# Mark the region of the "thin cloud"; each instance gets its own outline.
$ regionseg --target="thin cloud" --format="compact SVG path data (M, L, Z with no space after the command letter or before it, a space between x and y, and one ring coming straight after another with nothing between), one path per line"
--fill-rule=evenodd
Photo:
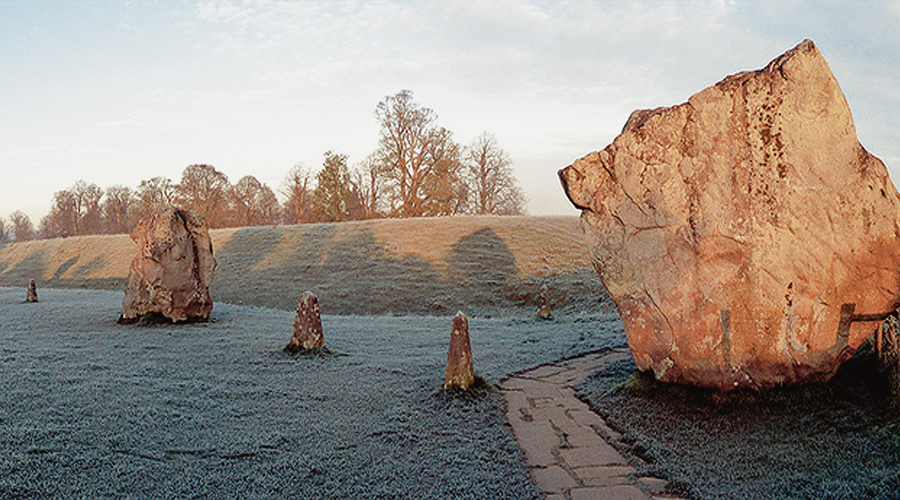
M280 179L296 162L319 166L324 150L335 149L359 162L376 147L378 130L373 113L378 101L402 89L413 89L417 102L434 109L459 142L466 143L484 130L493 132L515 160L514 168L529 196L531 213L574 213L555 184L555 170L612 141L634 109L677 104L729 74L759 68L805 38L813 38L828 59L851 105L861 142L894 169L900 169L900 128L899 1L854 3L824 1L764 2L704 1L456 1L448 2L377 2L204 1L193 4L108 4L112 30L98 39L121 42L67 45L66 41L85 31L87 25L26 12L24 17L39 24L41 40L32 40L21 24L4 31L14 36L12 52L0 55L9 68L1 85L5 124L0 121L0 166L55 179L60 172L95 182L130 184L127 172L177 176L187 164L207 161L236 179L251 172L259 178ZM25 189L17 178L0 185L0 215L21 206L20 191L48 206L52 191L67 187L65 183L40 191ZM86 19L95 5L78 4ZM97 151L85 151L82 144L97 144ZM106 29L92 20L91 30Z

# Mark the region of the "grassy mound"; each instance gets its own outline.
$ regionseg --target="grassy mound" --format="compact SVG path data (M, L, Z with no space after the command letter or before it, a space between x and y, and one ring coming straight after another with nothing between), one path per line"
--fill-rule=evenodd
M516 311L532 314L541 285L548 284L554 306L579 311L612 310L595 272L591 267L577 217L515 217L469 216L223 229L210 231L218 265L211 292L215 301L293 310L300 294L308 290L317 294L325 314L453 314L458 310L484 315L505 314ZM67 238L11 244L0 249L0 286L23 287L33 278L39 287L122 290L136 246L126 234Z

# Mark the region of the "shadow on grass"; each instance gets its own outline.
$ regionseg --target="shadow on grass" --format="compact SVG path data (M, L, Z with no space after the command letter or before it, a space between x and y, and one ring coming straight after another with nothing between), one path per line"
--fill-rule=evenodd
M357 314L361 315L403 313L448 314L488 306L505 307L521 305L521 297L508 291L517 273L514 256L504 241L491 228L484 228L463 237L452 246L453 253L448 259L449 271L446 278L427 260L409 255L399 256L390 253L383 242L378 242L371 230L360 228L350 232L338 231L338 224L312 224L307 226L251 228L237 230L224 246L216 252L218 266L211 290L216 300L254 305L274 305L282 309L293 309L300 294L308 290L319 296L323 314ZM286 231L305 231L297 244L273 264L265 264L266 257L281 250L278 246Z
M309 290L319 296L324 314L359 315L383 315L402 314L451 315L461 309L471 316L489 316L495 314L533 314L541 285L548 284L554 309L569 307L576 312L607 312L611 305L594 270L586 268L546 277L532 276L522 277L511 248L492 228L485 226L473 230L453 243L443 261L435 262L417 256L393 252L364 224L324 224L238 228L215 253L218 264L210 290L215 301L292 310L302 292ZM111 264L108 257L101 256L85 262L83 256L73 257L61 263L46 246L36 248L18 262L0 261L0 286L24 287L34 278L38 287L122 290L128 277L88 278Z
M498 394L496 388L485 381L485 379L479 376L475 376L473 383L469 388L465 389L454 387L447 389L442 386L437 389L435 396L439 399L446 401L453 400L473 402Z
M46 263L45 262L46 249L41 249L30 254L17 264L11 266L7 265L0 273L0 285L16 287L26 287L31 279L35 279L38 287L46 285L46 281L40 278L45 274Z
M61 264L57 269L54 274L50 279L49 282L59 281L62 275L78 262L79 258L77 257L72 257L66 261Z
M80 265L78 257L70 258L57 267L49 279L44 279L48 272L47 248L42 248L31 253L15 265L0 262L0 286L25 287L31 279L35 280L39 289L44 287L61 288L80 288L110 290L122 290L127 279L123 277L97 278L86 278L90 273L105 266L108 262L102 256ZM72 271L69 278L62 277L71 269Z
M728 393L658 382L650 375L636 371L631 359L609 367L579 387L581 394L594 409L623 434L622 451L641 460L646 472L671 480L674 489L695 498L728 498L739 499L776 498L816 499L827 498L865 498L896 499L900 493L900 434L898 428L900 403L888 384L886 375L878 370L872 351L865 346L828 382L759 392L739 391Z
M315 358L328 358L334 356L338 356L338 354L334 353L325 346L306 349L290 344L289 344L281 350L292 357L296 356L300 358L306 357Z
M159 312L149 312L133 318L126 318L120 315L116 323L122 325L144 327L160 326L181 325L216 322L215 318L211 317L205 317L193 316L183 320L175 321Z

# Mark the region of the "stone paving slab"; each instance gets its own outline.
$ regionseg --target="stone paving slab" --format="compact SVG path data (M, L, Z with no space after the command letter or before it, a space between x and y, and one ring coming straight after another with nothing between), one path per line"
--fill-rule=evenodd
M558 465L552 465L545 467L538 467L530 469L530 473L535 483L539 490L547 492L559 492L572 489L579 485L569 472Z
M613 485L615 486L573 488L569 493L572 500L644 500L651 498L641 489L634 485Z
M619 485L632 484L633 480L629 476L633 473L634 468L628 465L618 466L610 465L612 466L589 466L575 469L575 473L581 478L586 486L614 486Z
M666 480L650 477L636 477L636 469L608 442L621 440L621 435L609 426L583 402L576 397L575 387L605 365L631 356L627 348L589 354L556 363L543 365L513 375L501 381L499 386L507 404L506 416L512 433L523 452L533 481L546 500L653 500L666 487Z
M603 445L571 448L559 448L558 452L563 461L571 468L580 468L592 466L628 465L627 460L617 451L610 445L602 440Z

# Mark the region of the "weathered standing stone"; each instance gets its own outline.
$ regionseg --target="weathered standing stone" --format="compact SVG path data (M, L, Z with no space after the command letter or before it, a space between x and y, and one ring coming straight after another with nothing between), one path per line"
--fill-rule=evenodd
M293 326L292 336L287 346L285 347L285 351L292 353L303 351L308 351L313 349L324 348L324 339L320 313L317 296L311 292L307 291L302 294L296 308L296 314Z
M26 294L26 302L39 302L36 287L36 283L33 278L29 283Z
M123 312L120 322L130 323L145 319L161 320L175 322L208 321L213 305L209 290L216 265L205 219L200 215L170 207L164 207L155 214L141 221L131 233L131 238L138 244L138 255L132 260L123 301Z
M897 307L900 282L900 199L883 163L860 146L848 106L836 80L816 46L808 39L760 70L736 74L696 94L679 106L634 112L615 142L559 171L563 186L572 203L582 210L582 221L600 277L619 309L636 364L642 369L652 369L659 379L727 389L738 387L762 388L830 377L844 360L870 335L883 315Z
M467 316L460 311L454 317L452 321L452 327L447 360L444 389L458 388L464 390L468 389L474 382L474 370L468 328Z
M549 293L547 285L542 285L539 296L538 304L537 317L544 319L550 319L552 316L552 310L549 299Z

